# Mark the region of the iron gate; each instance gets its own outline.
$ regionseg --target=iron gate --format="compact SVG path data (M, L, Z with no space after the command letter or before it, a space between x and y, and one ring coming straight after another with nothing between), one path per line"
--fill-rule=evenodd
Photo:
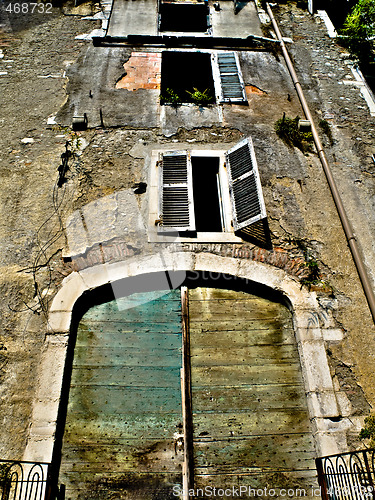
M316 459L319 483L321 490L321 495L323 500L375 500L374 486L375 480L375 449L364 450L329 456Z
M52 483L50 479L50 464L44 463L13 461L0 460L0 500L53 500L57 497L52 494Z

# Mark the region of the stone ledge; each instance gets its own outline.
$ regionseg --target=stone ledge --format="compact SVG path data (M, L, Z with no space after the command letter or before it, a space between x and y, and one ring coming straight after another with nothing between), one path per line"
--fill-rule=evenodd
M224 257L217 255L209 253L204 252L196 253L195 262L195 270L200 271L204 271L218 273L228 274L234 276L240 276L239 267L240 262L233 258Z
M54 311L50 313L48 319L48 323L47 327L48 333L70 333L71 317L71 312L65 311Z
M307 394L307 402L310 414L318 418L332 418L339 417L340 414L337 402L336 396L333 390L332 391L320 392L312 392Z
M300 355L301 364L307 392L318 392L323 393L327 391L332 393L334 390L331 374L329 368L328 361L323 340L317 340L315 341L304 341L298 343L298 348Z
M297 343L300 343L309 341L322 340L322 332L320 328L301 328L303 327L297 328L295 326L295 332Z
M50 423L50 422L56 424L57 414L60 401L60 397L56 397L54 398L50 398L40 399L34 403L33 408L33 424L36 428L43 422L44 425Z
M39 462L45 462L50 463L52 459L53 448L54 444L54 435L50 435L47 437L44 436L30 435L25 452L23 458L24 461Z
M324 340L329 341L342 341L344 338L344 331L338 328L323 328L322 330L323 338Z
M103 265L97 265L78 271L78 273L80 276L87 289L93 289L103 285L110 282L110 279L108 269L108 263Z
M317 444L317 450L318 456L324 456L347 452L348 448L346 434L348 429L352 427L352 423L347 418L343 418L338 421L333 421L328 418L316 418L312 420L313 431Z

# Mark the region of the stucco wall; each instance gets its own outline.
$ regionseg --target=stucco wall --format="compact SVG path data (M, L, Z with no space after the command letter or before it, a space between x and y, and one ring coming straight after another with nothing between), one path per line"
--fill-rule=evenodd
M138 182L149 184L151 150L161 148L228 149L244 136L252 135L260 170L273 248L266 251L249 242L230 244L182 244L167 255L177 253L191 265L181 265L183 269L193 269L192 261L196 258L195 269L220 271L235 274L277 287L277 282L267 276L282 273L282 279L292 283L294 301L310 300L300 278L306 277L306 259L313 258L318 263L323 285L312 291L314 313L303 320L300 332L307 334L306 342L319 342L321 352L327 353L332 379L325 373L324 380L335 388L335 413L315 422L317 434L330 435L320 451L324 453L358 443L356 439L363 418L375 403L375 395L372 378L375 367L374 327L329 191L316 155L287 147L274 133L274 121L285 113L293 117L301 112L283 61L268 52L240 53L249 106L227 105L201 109L196 106L160 107L156 89L127 90L114 88L133 49L95 47L77 44L73 35L83 30L72 21L72 33L67 31L63 22L71 21L56 11L57 20L47 18L44 25L28 26L18 33L9 33L4 52L8 59L15 57L29 79L29 85L14 72L0 84L18 91L5 96L7 110L13 101L22 119L15 119L11 112L4 116L5 132L1 140L4 149L1 238L1 368L1 458L19 459L32 441L45 445L46 457L52 451L51 430L45 419L52 425L59 398L58 382L61 378L69 324L63 316L55 322L51 306L66 293L69 307L74 305L68 283L80 293L106 281L107 265L99 268L99 277L91 272L92 266L102 263L110 264L111 273L128 262L139 273L152 270L140 257L153 259L160 250L146 238L150 193L133 194ZM372 197L371 176L361 166L365 154L363 148L353 146L360 123L372 123L360 96L352 92L352 104L332 125L335 143L328 151L340 179L340 189L354 197L350 212L355 217L368 264L372 266L371 210L362 218L361 206L368 206ZM309 67L313 58L296 35L294 54L303 64L303 82L317 117L325 116L330 94L335 100L330 109L342 100L343 87L334 80L317 85ZM64 129L47 126L47 116L59 112L57 122L70 126L73 115L88 112L90 127L99 126L101 108L105 128L92 128L80 134L80 149L70 161L66 185L56 188L57 171L68 135ZM58 58L39 57L48 62L43 75L39 75L40 60L28 49L30 40L36 40L46 53L51 34L60 41ZM92 240L87 242L85 232L74 231L77 248L71 253L68 244L69 226L78 213L90 218ZM299 10L292 15L301 15L308 25L310 41L319 33L319 44L327 44L323 28ZM75 60L68 71L67 100L64 106L66 77L43 78L68 66ZM42 421L34 441L29 436L30 419ZM40 363L47 355L49 371L38 374ZM312 356L306 366L313 373L320 362ZM32 83L33 93L43 95L35 102L26 91ZM38 405L42 394L51 399L51 406ZM291 26L299 37L300 24L296 16ZM121 196L125 193L132 201L130 213ZM50 394L49 387L57 380L56 392ZM32 136L34 142L22 143L21 138ZM310 405L322 406L316 397ZM38 82L52 82L43 88ZM75 268L86 277L83 282ZM317 333L315 328L323 328L324 334ZM139 223L135 231L134 216ZM323 74L324 60L319 63ZM284 26L288 26L288 10ZM355 119L350 118L355 107ZM327 401L322 407L330 409Z

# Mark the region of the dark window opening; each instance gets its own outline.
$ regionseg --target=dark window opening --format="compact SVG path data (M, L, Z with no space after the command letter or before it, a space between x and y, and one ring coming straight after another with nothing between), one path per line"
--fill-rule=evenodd
M204 53L176 52L163 52L162 56L161 77L161 104L193 103L205 105L215 102L215 92L210 54ZM205 98L200 99L203 93Z
M160 31L183 32L206 32L208 27L208 6L206 3L196 4L161 3L160 8Z
M347 0L344 2L341 0L318 0L314 2L314 10L315 12L320 9L325 10L329 16L336 29L337 30L341 29L347 16L357 2L357 0Z
M196 230L198 232L220 232L223 230L222 225L221 204L219 186L219 158L209 157L192 157L193 192Z

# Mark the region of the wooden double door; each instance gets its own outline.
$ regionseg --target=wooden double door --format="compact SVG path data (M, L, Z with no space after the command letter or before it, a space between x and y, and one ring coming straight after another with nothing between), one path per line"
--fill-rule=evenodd
M226 498L237 498L240 486L243 497L247 488L259 489L306 488L306 494L315 485L314 452L297 349L289 310L282 304L238 290L208 287L137 293L92 307L82 318L78 327L70 386L59 480L66 485L66 499L167 500L181 498L211 498L222 489Z

